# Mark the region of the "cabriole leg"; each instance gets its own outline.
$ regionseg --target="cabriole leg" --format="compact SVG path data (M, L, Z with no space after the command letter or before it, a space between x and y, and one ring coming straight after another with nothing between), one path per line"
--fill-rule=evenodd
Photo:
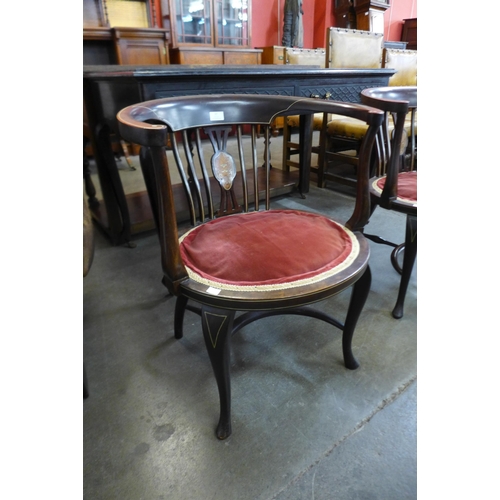
M408 215L407 218L405 244L402 273L397 301L392 313L394 318L399 319L403 317L404 309L404 303L417 252L417 217Z
M177 339L181 339L183 336L183 325L184 315L188 299L186 296L179 295L176 300L174 319L174 337Z
M371 271L369 265L361 278L355 283L352 292L348 311L343 331L342 342L344 361L346 367L353 370L359 367L359 363L355 358L352 352L352 339L356 325L369 293L371 282Z

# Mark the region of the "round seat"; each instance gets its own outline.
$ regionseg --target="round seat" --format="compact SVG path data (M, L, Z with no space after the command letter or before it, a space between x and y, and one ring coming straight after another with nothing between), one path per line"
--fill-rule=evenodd
M270 210L233 215L213 220L191 230L182 237L180 243L181 256L190 278L197 282L224 290L276 290L300 286L316 282L336 274L349 266L359 254L359 245L356 235L341 225L323 215L293 210Z
M417 171L412 171L408 172L401 172L398 174L397 185L397 200L399 203L408 204L413 207L417 207ZM386 176L373 180L371 184L371 192L379 197L382 193L386 182Z

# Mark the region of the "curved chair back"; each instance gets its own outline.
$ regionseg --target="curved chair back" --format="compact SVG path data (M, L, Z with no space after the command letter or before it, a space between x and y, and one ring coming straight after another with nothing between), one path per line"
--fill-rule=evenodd
M361 99L363 103L383 110L385 114L384 121L380 130L377 142L378 154L378 168L375 176L387 175L387 179L381 197L380 205L387 208L397 197L398 173L403 170L411 171L416 170L416 156L417 152L416 135L417 86L403 86L401 87L389 87L366 89L361 92ZM391 118L394 125L391 133L389 125Z
M141 146L141 164L160 235L165 284L174 290L175 284L186 277L179 253L177 223L170 169L165 152L167 144L171 144L172 152L187 201L192 226L226 214L270 208L271 171L269 157L269 149L265 152L264 167L257 153L257 128L264 130L265 144L269 144L270 125L277 116L303 115L304 124L300 158L301 169L308 171L310 166L312 123L314 113L330 113L341 114L361 120L369 126L360 154L360 163L369 162L372 146L382 118L381 111L363 105L294 97L255 95L203 95L160 99L129 106L117 114L120 134L124 139ZM359 198L349 227L353 230L363 226L369 215L367 201Z
M395 247L390 257L394 267L401 275L398 297L392 313L393 317L399 319L403 317L405 299L417 252L417 154L416 131L417 87L402 86L369 89L362 91L361 99L364 103L375 106L384 111L385 117L378 144L379 162L383 170L369 180L370 202L373 203L372 212L378 204L383 208L406 214L406 223L405 240L402 245L388 242L378 236L363 234L373 241ZM369 175L364 164L358 174L365 180ZM388 124L390 117L393 122L393 130L390 134ZM401 265L399 256L404 248L404 256Z

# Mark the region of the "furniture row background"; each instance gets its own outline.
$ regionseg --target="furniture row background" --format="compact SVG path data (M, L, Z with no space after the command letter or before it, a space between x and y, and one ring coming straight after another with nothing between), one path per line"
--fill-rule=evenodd
M389 81L389 85L416 85L416 51L393 49L385 47L382 34L338 28L329 28L327 50L319 49L283 49L289 65L295 64L344 68L369 68L396 67L397 72ZM314 151L317 155L317 163L311 166L311 172L316 173L319 187L324 187L326 180L352 184L352 176L337 176L331 173L327 167L328 161L340 159L355 167L357 160L357 149L365 131L362 125L351 121L346 125L345 119L318 115L314 121L315 130L320 130L320 142L314 146ZM298 169L299 144L296 135L291 134L298 129L299 117L287 117L286 123L283 118L278 118L273 125L273 135L278 135L280 130L283 129L283 154L280 162L286 172L291 168ZM84 177L89 200L94 198L95 189L92 185L87 157L92 155L89 138L89 130L84 131ZM132 144L125 144L118 136L112 143L115 154L128 158L128 154L139 154L139 146ZM403 69L403 65L409 66L412 70ZM329 95L315 96L328 99ZM401 75L408 80L402 81ZM347 149L349 154L343 154ZM354 173L352 168L350 174Z
M382 34L368 31L329 27L326 34L327 48L304 49L276 46L264 48L262 63L267 64L285 64L314 66L324 68L395 68L398 73L392 77L392 85L416 85L416 51L404 50L406 42L392 42L384 41ZM144 41L135 29L116 29L112 30L117 54L119 61L124 64L136 64L140 62L155 64L162 60L166 63L168 52L161 50L161 44L153 45L154 37L144 46ZM284 155L284 166L297 166L291 157L289 145L285 144ZM126 157L130 154L138 154L133 145L126 148L117 142L118 154L122 148ZM286 127L281 117L274 125L274 136L280 130ZM293 120L288 121L291 126L297 126L298 120ZM91 151L87 145L86 154L91 155ZM316 129L321 128L317 118ZM329 98L329 95L319 96L313 97Z
M305 65L314 64L330 68L389 68L396 69L396 73L389 79L389 86L417 86L417 51L394 48L394 44L384 42L382 34L365 31L332 27L327 30L327 49L302 49L284 48L285 64L300 64ZM317 173L318 186L324 187L327 180L333 181L352 186L356 183L355 176L328 172L328 162L340 162L354 167L352 174L355 174L358 158L359 145L366 132L366 126L354 119L316 114L314 121L314 130L320 131L320 141L313 149L318 156L317 165L311 166L311 171ZM299 126L299 116L292 116L275 123L275 129L283 128L283 169L299 168L299 164L295 159L298 153L298 143L293 140L292 131ZM315 96L319 98L327 98L330 96Z
M384 41L381 33L332 27L327 29L326 40L326 49L295 49L276 46L271 48L273 53L282 57L279 64L298 65L310 65L318 68L322 67L335 68L367 68L374 69L392 66L386 66L388 50L395 46L394 42L389 43ZM117 54L125 54L129 59L122 57L121 64L132 64L140 62L144 65L153 64L151 60L147 60L149 54L158 61L160 54L168 58L168 52L165 45L166 40L164 31L144 28L143 32L152 37L145 46L136 35L142 30L136 29L115 28L103 30L108 34L112 34L114 42L114 49ZM282 128L287 139L283 141L283 163L286 169L296 166L292 161L294 156L298 154L299 146L287 138L293 127L293 123L285 130L288 124L275 122L274 126L275 132ZM124 154L126 158L129 151L137 155L139 148L131 144L126 145L116 137L113 146L116 155ZM84 132L84 177L89 185L89 175L86 175L85 153L92 154L88 133ZM322 156L318 160L318 166L313 167L312 171L321 175ZM153 41L159 32L165 39L159 44ZM227 51L236 54L242 52L237 48L232 49L226 47ZM203 62L209 62L209 49L204 46L206 58ZM313 97L329 99L330 95L318 95ZM399 50L399 54L409 54L409 51ZM258 51L259 58L264 49ZM351 97L340 99L350 101ZM322 134L327 129L323 125ZM98 33L100 29L96 29L93 33ZM325 149L317 148L320 152Z
M192 1L182 0L83 0L83 62L87 65L115 64L124 65L204 64L258 65L263 64L295 64L316 65L320 67L342 68L346 67L361 68L385 67L386 58L381 55L374 65L370 60L368 66L359 53L344 56L344 49L332 46L332 35L341 29L327 28L326 48L300 49L277 46L252 48L252 2L244 0L240 2L206 0L195 7ZM385 11L390 6L390 0L367 2L338 0L333 4L339 26L346 27L354 25L366 30L359 33L368 33L379 27ZM407 39L416 49L416 20L405 20L402 38ZM138 154L138 148L115 140L114 149L116 154L121 155ZM92 156L86 123L86 110L84 106L84 155ZM385 48L405 49L406 41L393 42L384 41ZM286 166L295 166L285 145ZM196 37L184 27L197 24ZM275 134L285 127L281 119L275 125ZM349 17L349 11L355 10L354 21ZM342 33L354 33L355 30L344 29ZM192 22L184 23L186 17L192 18Z
M253 47L252 42L252 1L242 0L238 2L228 0L197 2L185 0L83 0L83 61L85 65L107 64L139 64L143 65L160 64L286 64L283 47L275 46ZM334 7L336 26L374 32L383 30L383 13L391 5L389 0L352 1L357 13L357 23L350 23L345 12L347 5L345 0L336 0ZM416 19L404 19L401 40L411 49L416 50ZM191 33L186 26L196 26L196 33ZM276 31L279 39L280 25ZM269 53L275 59L269 61ZM379 21L381 17L382 29Z

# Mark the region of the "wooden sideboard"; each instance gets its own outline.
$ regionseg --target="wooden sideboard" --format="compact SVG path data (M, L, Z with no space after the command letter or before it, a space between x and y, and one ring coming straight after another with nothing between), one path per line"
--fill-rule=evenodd
M211 65L257 65L261 63L261 50L257 49L228 48L212 47L189 47L179 47L170 49L171 64L196 65L194 64Z
M360 93L362 89L387 85L389 78L395 71L391 69L322 69L309 66L289 65L248 65L201 66L195 65L135 66L103 65L99 66L84 66L83 71L84 101L85 100L91 139L103 198L99 208L93 210L93 216L115 245L129 243L134 230L128 203L121 183L111 145L110 135L117 132L116 115L125 106L152 99L188 95L224 93L283 95L309 97L314 96L347 102L360 102ZM309 172L299 171L299 188L302 193L307 193L309 188ZM141 196L148 197L145 191Z

